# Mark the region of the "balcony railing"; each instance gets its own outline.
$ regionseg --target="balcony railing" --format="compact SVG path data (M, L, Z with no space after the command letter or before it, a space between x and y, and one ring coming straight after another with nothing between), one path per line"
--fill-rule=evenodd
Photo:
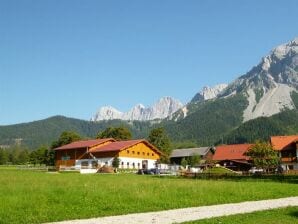
M297 162L297 157L285 157L281 158L281 161L284 162Z

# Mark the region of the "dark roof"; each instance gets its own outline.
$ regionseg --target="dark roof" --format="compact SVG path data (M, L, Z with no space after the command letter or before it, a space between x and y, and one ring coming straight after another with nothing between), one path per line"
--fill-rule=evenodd
M212 148L213 147L200 147L198 148L194 148L178 149L173 150L170 156L170 158L188 157L195 155L205 156Z
M235 145L225 145L217 146L215 152L212 159L217 161L226 160L249 160L249 156L245 156L245 152L247 152L252 145L253 144L237 144Z
M298 142L298 135L293 135L291 136L271 136L271 143L274 150L282 150L290 145L290 144Z
M104 152L117 151L121 151L126 149L137 144L142 143L146 144L147 145L155 151L160 154L163 154L159 150L147 141L143 139L139 139L139 140L118 141L103 145L99 145L99 146L90 150L91 153L96 152Z
M54 149L55 150L64 150L71 149L86 148L95 147L93 146L99 145L106 142L111 141L116 141L112 138L105 138L107 139L102 139L88 140L76 141L71 143Z

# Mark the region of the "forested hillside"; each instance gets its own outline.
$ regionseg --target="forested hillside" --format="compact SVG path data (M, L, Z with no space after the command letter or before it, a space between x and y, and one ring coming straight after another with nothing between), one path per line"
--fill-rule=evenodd
M180 141L189 140L195 142L199 145L209 145L214 144L214 142L231 130L238 127L242 122L243 117L242 114L247 105L245 97L239 94L239 95L231 97L214 100L206 101L198 104L195 111L185 118L176 122L174 121L167 121L163 124L168 132L171 138L176 141Z
M21 144L33 149L41 145L49 145L55 140L56 140L63 131L74 131L87 138L94 138L98 132L103 130L107 127L112 126L125 126L129 128L133 133L133 137L137 138L142 137L148 135L149 128L146 127L151 124L143 121L141 125L138 121L128 123L124 121L116 120L111 121L93 122L65 117L61 116L55 116L43 120L32 122L20 124L5 126L0 126L0 145L15 145L15 139L22 139Z
M288 110L283 112L282 112L271 117L263 117L252 120L247 122L243 124L239 127L223 137L223 139L218 139L217 144L223 143L227 144L238 143L247 143L254 142L257 140L263 140L268 141L271 135L289 135L298 133L298 110Z

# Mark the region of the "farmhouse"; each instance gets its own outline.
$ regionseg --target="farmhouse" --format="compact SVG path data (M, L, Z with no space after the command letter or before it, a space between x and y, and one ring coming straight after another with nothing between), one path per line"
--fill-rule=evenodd
M278 151L279 155L281 159L283 169L286 170L298 170L298 135L293 135L291 136L272 136L270 140L271 140L271 144L274 150Z
M184 158L186 159L192 156L197 155L203 160L211 160L212 157L214 153L214 148L212 147L198 147L200 148L195 148L177 149L173 150L170 156L170 159L171 163L176 164L181 164L181 160Z
M212 160L217 162L221 165L233 170L238 171L248 171L252 166L251 162L249 157L244 154L249 150L249 148L253 145L251 144L237 144L233 145L225 145L217 146L214 154Z
M80 141L74 142L55 149L56 161L56 167L59 169L63 167L75 167L76 169L93 168L97 168L106 165L111 166L115 157L119 158L120 162L120 168L131 169L146 169L155 168L157 160L159 160L162 154L157 148L152 145L147 141L143 139L137 140L121 141L117 141L113 139L109 138L110 139L103 139Z

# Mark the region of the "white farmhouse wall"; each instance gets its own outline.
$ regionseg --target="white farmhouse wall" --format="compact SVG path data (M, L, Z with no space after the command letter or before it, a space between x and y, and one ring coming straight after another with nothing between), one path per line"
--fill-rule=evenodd
M142 162L143 160L147 160L148 162L148 169L155 168L156 168L156 160L148 159L137 158L123 157L119 157L120 161L120 162L119 168L129 169L133 169L133 168L137 169L141 169L142 167ZM88 166L83 168L87 169L92 169L92 162L96 160L99 166L109 165L107 166L112 166L113 157L109 157L107 158L87 159L76 160L75 168L79 170L82 168L82 163L87 162L88 162Z
M148 169L155 168L156 168L156 160L148 159L137 158L125 157L119 157L120 161L120 165L119 168L132 169L133 169L133 164L135 164L135 169L141 169L142 167L142 161L147 160L148 162ZM123 163L123 168L122 165L122 161ZM128 166L126 165L129 164Z

